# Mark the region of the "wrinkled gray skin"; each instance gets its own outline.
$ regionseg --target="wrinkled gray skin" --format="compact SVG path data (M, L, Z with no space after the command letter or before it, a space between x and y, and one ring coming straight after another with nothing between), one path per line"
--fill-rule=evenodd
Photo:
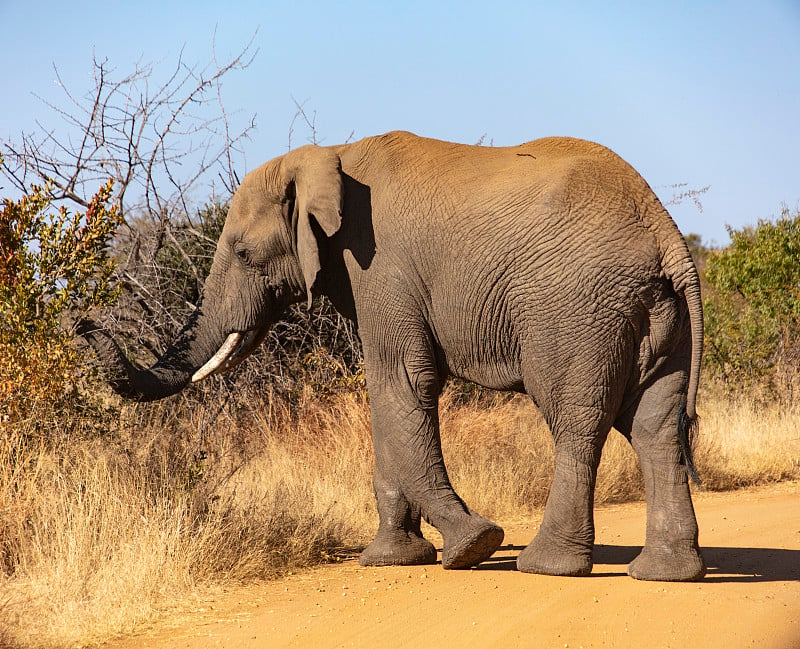
M702 345L702 315L698 274L677 227L643 179L614 153L596 144L569 138L548 138L509 148L465 146L395 132L338 147L305 146L273 160L248 174L233 198L200 307L159 362L147 370L133 369L110 337L85 322L81 332L109 366L116 391L132 399L151 400L168 396L210 371L225 371L250 353L289 304L325 293L341 313L356 320L363 344L371 403L375 464L374 487L380 523L376 538L361 554L362 565L433 563L437 553L419 530L422 515L444 535L443 567L465 568L486 560L502 543L503 530L469 509L450 484L441 451L437 399L447 376L459 376L490 388L527 392L542 411L555 439L555 472L541 528L516 562L521 571L558 575L585 575L592 570L594 484L602 447L612 425L632 442L644 474L647 497L646 545L628 569L633 578L656 580L693 580L705 573L687 478L689 425L693 423ZM229 343L210 365L206 364L228 339Z

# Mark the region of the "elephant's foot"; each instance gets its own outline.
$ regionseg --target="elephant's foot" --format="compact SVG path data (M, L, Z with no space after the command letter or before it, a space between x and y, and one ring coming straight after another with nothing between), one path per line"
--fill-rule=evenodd
M363 550L359 558L360 565L365 566L414 565L433 564L437 561L437 552L434 545L421 536L397 530L389 533L379 532L375 539Z
M539 533L520 554L517 559L517 569L522 572L558 576L584 576L590 574L593 566L591 545L573 544L565 544L561 542L557 542L553 536L540 529Z
M695 544L691 542L685 542L679 545L660 544L656 545L646 545L638 556L628 567L628 574L632 577L639 580L662 581L694 581L702 579L706 572L706 567L701 554Z
M442 556L442 566L446 569L463 569L477 565L489 558L500 546L504 537L504 530L490 521L472 513L466 521L458 527L456 532L445 535Z

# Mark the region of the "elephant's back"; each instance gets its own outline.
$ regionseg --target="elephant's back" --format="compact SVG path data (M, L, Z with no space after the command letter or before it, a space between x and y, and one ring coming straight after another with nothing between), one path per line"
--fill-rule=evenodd
M590 161L605 168L609 172L639 175L624 160L610 149L594 142L578 138L559 136L546 137L511 146L488 146L481 144L464 144L424 137L405 131L393 131L382 135L366 138L358 142L339 147L341 154L348 153L351 157L365 160L365 166L377 167L378 173L390 172L445 179L451 177L458 183L470 176L490 179L498 174L527 175L533 178L539 175L550 175L559 169Z

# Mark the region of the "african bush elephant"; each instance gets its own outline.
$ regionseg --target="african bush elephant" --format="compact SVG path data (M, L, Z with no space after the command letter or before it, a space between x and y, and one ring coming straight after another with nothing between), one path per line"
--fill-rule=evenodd
M109 335L86 324L81 332L109 367L117 392L141 401L161 399L210 374L227 370L247 356L289 305L324 293L342 314L356 321L362 342L371 404L375 458L374 489L380 521L376 537L359 558L363 565L435 563L436 551L419 530L422 515L443 534L443 567L466 568L486 560L502 544L503 529L469 509L451 486L442 456L437 401L447 376L459 376L489 388L527 392L542 411L555 440L555 471L540 531L517 558L520 571L558 575L585 575L592 570L594 484L602 447L612 426L628 438L637 452L647 488L646 545L627 570L635 579L693 581L705 573L686 473L694 473L688 437L696 418L695 405L702 351L702 310L698 274L680 231L639 173L601 145L571 138L547 138L508 148L467 146L393 132L340 146L303 146L265 164L247 175L233 198L199 307L163 357L148 370L134 369Z

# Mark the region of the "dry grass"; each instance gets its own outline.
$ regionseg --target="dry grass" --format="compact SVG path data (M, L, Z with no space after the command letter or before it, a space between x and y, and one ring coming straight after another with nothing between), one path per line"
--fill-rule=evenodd
M763 484L800 477L800 404L793 407L782 407L742 398L731 400L719 395L710 398L700 404L702 416L700 432L695 451L697 465L705 487L710 490L728 490L753 485Z
M127 419L150 415L113 440L77 440L54 447L12 447L10 435L3 437L2 466L24 465L24 470L4 473L0 480L1 541L7 573L0 583L0 629L5 630L7 644L29 647L81 646L130 629L207 585L272 576L284 569L326 561L336 550L362 541L369 516L371 459L368 443L368 413L363 395L347 395L328 405L310 403L293 419L285 409L267 414L248 435L230 428L234 421L221 419L206 441L210 454L202 460L194 455L195 439L179 428L169 440L155 432L175 414L167 410L129 409Z
M4 431L0 443L0 560L5 569L0 581L0 645L24 647L69 647L85 645L131 629L173 606L190 604L194 595L211 586L269 577L294 568L350 554L369 539L377 524L371 488L372 465L367 398L360 394L343 394L324 401L309 397L292 411L280 402L217 419L205 432L206 458L197 457L196 426L208 424L208 413L180 411L180 405L127 409L122 423L104 439L90 438L37 446L23 443L13 431ZM516 519L543 505L551 477L552 441L534 406L521 397L463 404L447 394L441 403L443 443L450 473L457 490L474 509L503 523ZM701 404L702 426L695 458L708 488L720 489L800 477L800 412L707 396ZM599 503L641 498L643 486L633 453L622 436L612 433L604 452L596 494Z
M441 414L443 445L449 473L458 492L473 509L494 519L508 521L523 517L545 504L551 480L554 459L552 439L548 428L535 406L526 397L517 396L509 400L501 399L487 406L457 405L445 397L440 408ZM626 439L613 431L604 449L596 490L596 503L606 503L637 499L643 496L643 483L634 454Z

